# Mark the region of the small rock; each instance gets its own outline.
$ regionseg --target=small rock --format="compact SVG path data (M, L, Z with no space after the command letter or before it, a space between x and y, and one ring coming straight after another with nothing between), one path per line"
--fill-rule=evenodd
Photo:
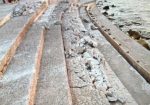
M89 23L90 21L84 18L82 18L82 21L86 23Z
M113 7L117 7L114 5L110 6Z
M85 43L86 43L92 47L96 48L98 45L98 43L90 38L91 37L84 37L85 41Z
M98 27L97 27L93 25L91 25L91 29L94 30L98 30Z
M107 16L108 14L106 11L101 13L104 15Z
M124 25L119 25L119 29L120 28L124 27Z
M109 6L106 6L102 8L105 10L109 10Z
M125 104L126 103L126 99L125 99L121 97L119 97L118 100L120 103Z
M116 95L115 96L114 92L110 91L107 91L106 95L107 99L111 102L116 102L118 99Z
M61 21L57 21L53 24L56 25L61 25L63 23Z
M87 52L86 51L83 55L84 58L91 58L91 55Z
M13 15L14 17L23 15L23 12L26 11L26 6L24 4L20 4L16 6L15 7L13 10Z

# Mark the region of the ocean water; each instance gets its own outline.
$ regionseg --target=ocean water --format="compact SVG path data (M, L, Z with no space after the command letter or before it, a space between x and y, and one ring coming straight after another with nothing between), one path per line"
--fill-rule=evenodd
M106 0L103 1L103 6L101 7L108 6L111 8L108 10L107 10L109 17L112 18L113 23L117 25L122 30L125 32L126 32L130 29L135 30L133 31L137 31L143 36L145 36L150 38L150 0ZM116 7L112 7L113 4ZM114 19L116 20L113 20Z

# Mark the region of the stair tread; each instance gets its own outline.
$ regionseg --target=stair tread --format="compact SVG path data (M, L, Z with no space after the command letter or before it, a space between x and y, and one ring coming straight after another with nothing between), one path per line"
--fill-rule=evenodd
M29 100L30 96L32 93L28 94L30 93L28 92L32 90L32 81L34 81L34 75L36 75L37 70L37 60L41 60L38 58L39 48L39 47L41 43L42 37L41 39L42 34L41 33L43 29L39 26L38 25L34 25L29 31L26 36L24 40L21 44L17 50L15 55L10 63L6 72L2 79L0 81L0 101L0 105L28 105ZM36 84L35 82L34 84Z
M47 33L45 37L45 43L42 60L40 74L38 82L37 89L35 105L70 105L71 101L70 100L70 93L68 81L66 66L65 60L63 43L62 39L61 30L61 26L59 25L53 26L51 26Z

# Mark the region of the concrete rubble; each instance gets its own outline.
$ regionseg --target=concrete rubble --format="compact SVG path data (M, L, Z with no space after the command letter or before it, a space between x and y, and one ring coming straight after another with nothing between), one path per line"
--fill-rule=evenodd
M22 1L24 0L20 1L19 2L14 8L12 12L12 16L15 17L24 15L28 15L34 13L35 12L37 8L39 8L44 1L45 0L39 0L31 1L33 0L30 1L26 0Z
M89 105L108 105L113 103L116 105L120 104L131 105L136 105L136 103L134 100L127 91L127 90L123 88L123 86L114 73L110 74L111 70L109 67L110 66L106 67L107 63L104 57L98 49L97 50L98 41L95 35L90 32L92 31L89 31L97 28L94 26L90 26L86 29L83 23L84 22L85 22L87 27L87 25L89 20L81 18L77 7L73 7L64 13L63 20L63 29L64 33L63 34L65 50L66 60L68 69L68 73L70 81L70 86L72 91L73 97L73 103L76 105L81 105L85 102ZM93 100L89 100L89 96L86 96L87 94L91 96L90 98L93 97ZM100 100L104 100L98 103L94 103L94 102ZM111 81L111 77L113 77L115 81ZM109 68L109 72L106 70ZM121 89L116 89L119 87ZM92 29L88 29L92 27Z
M81 6L80 10L77 5L72 5L71 8L69 3L64 1L57 4L54 4L50 5L46 11L40 18L36 23L41 25L39 26L44 26L48 31L52 25L61 25L62 27L62 35L64 43L65 56L66 60L67 68L69 83L69 87L70 87L73 104L74 105L138 105L131 95L118 78L112 70L105 59L104 55L102 54L98 48L99 42L103 42L104 40L99 37L100 32L98 31L98 27L97 27L91 23L91 21L87 15L85 10ZM26 1L26 2L22 0L17 4L13 10L12 15L14 17L25 15L29 15L32 13L34 13L37 8L40 7L43 2L43 1L39 0L31 1L33 2ZM105 9L110 9L107 7L105 7Z

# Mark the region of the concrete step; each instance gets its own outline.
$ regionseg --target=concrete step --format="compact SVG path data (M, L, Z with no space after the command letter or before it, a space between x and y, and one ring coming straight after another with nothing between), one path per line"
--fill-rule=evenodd
M72 104L70 91L68 81L66 65L64 53L64 49L63 44L61 32L61 26L59 25L54 25L52 26L51 26L47 33L45 37L45 44L44 49L41 66L40 74L37 87L37 93L36 98L35 105L70 105Z
M0 27L4 25L5 23L11 19L11 14L12 10L15 6L17 4L0 4Z
M12 60L9 66L8 65L8 69L3 77L0 81L0 105L34 105L34 100L37 82L40 66L40 62L42 54L43 45L44 41L44 35L43 37L44 31L44 29L39 26L36 23L30 30L25 37L24 41L21 44L17 50L15 55Z
M42 10L48 7L44 4L42 5L41 6L41 7L37 9L37 11L33 14L29 16L24 16L16 17L12 19L6 24L2 27L0 29L0 76L4 73L13 55L14 55L17 48L22 41L26 33L29 29L30 27L33 23L37 16L39 17L39 14L43 15L41 14L45 11Z
M101 52L102 52L105 57L105 58L111 67L112 69L120 80L128 90L139 105L148 105L150 102L150 89L147 88L150 86L134 68L119 54L120 53L116 51L111 44L107 42L103 35L99 34L101 39L103 39L103 41L99 41L99 45L98 47Z

